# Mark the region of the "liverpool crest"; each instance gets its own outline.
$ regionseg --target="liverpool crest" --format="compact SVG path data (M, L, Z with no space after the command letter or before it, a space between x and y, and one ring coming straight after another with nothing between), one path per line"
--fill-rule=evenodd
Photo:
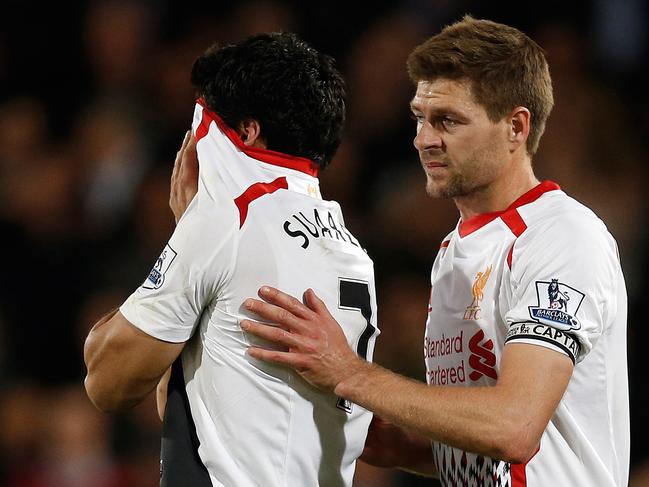
M466 320L475 320L479 319L479 312L481 311L480 304L484 297L484 290L492 270L492 266L490 264L485 270L477 273L472 286L472 294L473 298L471 304L466 308L463 319Z

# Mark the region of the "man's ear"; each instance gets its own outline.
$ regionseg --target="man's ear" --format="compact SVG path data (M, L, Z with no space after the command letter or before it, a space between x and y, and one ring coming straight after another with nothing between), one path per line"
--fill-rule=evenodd
M239 125L237 131L245 145L251 147L266 148L266 142L261 136L261 128L259 122L254 119L249 119L241 122Z
M511 113L509 119L509 128L510 132L509 135L510 151L514 152L519 147L525 144L529 135L531 119L530 111L524 107L516 107Z

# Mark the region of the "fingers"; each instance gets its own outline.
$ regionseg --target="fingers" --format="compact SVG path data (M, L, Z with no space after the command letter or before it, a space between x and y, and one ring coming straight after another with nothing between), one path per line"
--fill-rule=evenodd
M194 185L193 183L198 172L198 163L196 147L196 140L191 131L188 131L184 140L183 145L179 154L180 159L178 168L179 172L178 176L181 182L186 182L192 184L192 190Z
M174 171L175 173L178 166L179 166L182 160L183 155L189 142L190 138L191 131L187 131L184 136L181 146L176 155L176 157L174 163Z
M243 304L245 308L260 317L264 320L275 324L285 330L293 331L304 330L305 328L298 317L289 311L280 307L265 302L257 299L249 298Z
M287 350L299 347L303 341L299 335L292 334L284 329L277 327L249 320L242 320L240 325L243 330L256 336L274 343L278 345L284 346Z
M196 153L196 139L192 131L188 131L186 135L186 138L183 144L184 145L183 152L188 154L191 155L192 153Z
M295 316L303 318L309 318L313 316L311 310L300 301L294 297L279 290L268 286L264 286L259 289L258 295L265 301L285 310Z
M197 192L198 182L198 160L196 148L196 140L191 131L186 131L180 150L177 152L171 177L170 198L169 203L177 223L180 218Z
M250 347L248 350L248 354L255 359L277 364L286 365L299 371L304 368L302 356L293 353L287 352L268 350L256 347Z
M190 134L185 142L181 157L182 179L187 180L189 179L193 181L195 179L198 172L198 161L196 147L196 140L194 136L191 132L187 132Z
M304 300L306 305L313 311L318 314L330 317L332 317L326 305L315 293L311 288L310 288L305 291L304 296Z
M172 172L171 180L173 185L177 179L182 165L183 156L188 145L190 141L190 137L191 131L187 131L184 136L183 141L180 148L177 152Z
M174 162L171 179L172 186L176 179L178 175L184 150L188 141L189 135L189 131L185 133L185 135L181 147L177 152Z

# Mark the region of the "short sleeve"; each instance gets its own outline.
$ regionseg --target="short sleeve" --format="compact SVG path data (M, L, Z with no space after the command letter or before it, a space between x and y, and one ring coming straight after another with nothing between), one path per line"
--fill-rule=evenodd
M146 333L158 339L176 343L187 341L191 337L203 311L218 294L231 275L236 256L238 232L238 220L231 200L223 198L218 202L199 185L199 191L179 221L173 234L142 284L121 306L120 311L131 323Z
M548 347L568 355L575 364L583 359L596 343L602 333L609 318L616 313L617 279L619 262L615 243L602 222L590 213L575 212L575 214L558 216L554 221L526 230L514 244L510 276L511 296L505 318L508 328L506 343L529 343Z

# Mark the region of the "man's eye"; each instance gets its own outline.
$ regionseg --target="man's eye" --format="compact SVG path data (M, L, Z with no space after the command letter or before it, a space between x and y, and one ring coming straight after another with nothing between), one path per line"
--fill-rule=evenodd
M442 120L442 124L443 123L445 127L450 128L454 127L457 125L457 121L448 117L444 117Z
M425 120L425 117L422 115L418 115L411 113L410 116L417 124L423 124Z

